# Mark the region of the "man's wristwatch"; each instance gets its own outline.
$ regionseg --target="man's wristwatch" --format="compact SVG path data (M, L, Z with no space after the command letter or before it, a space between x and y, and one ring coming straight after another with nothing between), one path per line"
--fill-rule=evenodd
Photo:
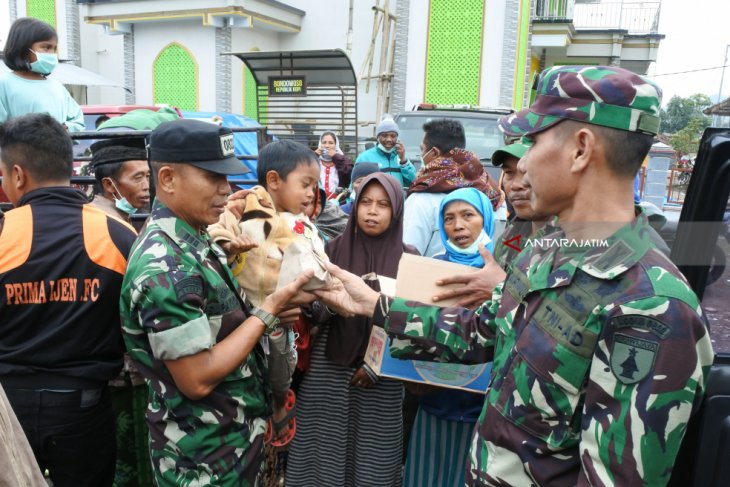
M257 317L264 323L265 327L264 333L268 335L271 333L279 326L280 322L279 318L264 310L258 307L256 307L251 311L251 315Z

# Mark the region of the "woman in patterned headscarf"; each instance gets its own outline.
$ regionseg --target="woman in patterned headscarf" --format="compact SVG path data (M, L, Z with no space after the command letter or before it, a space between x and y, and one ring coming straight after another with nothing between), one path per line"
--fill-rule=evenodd
M499 188L498 183L486 173L478 157L473 153L462 148L465 144L464 128L460 122L448 118L429 122L423 125L425 133L421 146L422 156L422 165L415 180L408 190L409 195L405 204L404 219L406 223L404 230L404 242L415 247L422 255L431 256L445 252L438 231L438 213L441 202L445 195L459 188L474 188L485 194L489 199L494 210L498 209L504 201L504 194Z

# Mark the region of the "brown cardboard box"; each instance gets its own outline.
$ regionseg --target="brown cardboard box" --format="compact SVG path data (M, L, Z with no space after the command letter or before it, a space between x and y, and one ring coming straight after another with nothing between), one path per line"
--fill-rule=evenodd
M461 284L445 286L436 286L436 280L476 272L480 269L460 264L404 253L399 264L395 295L402 298L445 307L454 305L458 299L445 300L434 303L431 299L434 295L455 287L461 287Z
M423 383L484 394L487 389L491 373L491 363L474 365L468 365L412 360L401 360L390 357L390 339L382 327L373 326L364 361L378 376L394 378L414 382ZM449 287L436 286L435 281L447 277L478 271L480 269L410 254L404 254L400 261L397 280L377 275L381 289L384 294L444 307L455 304L455 299L433 303L431 297Z

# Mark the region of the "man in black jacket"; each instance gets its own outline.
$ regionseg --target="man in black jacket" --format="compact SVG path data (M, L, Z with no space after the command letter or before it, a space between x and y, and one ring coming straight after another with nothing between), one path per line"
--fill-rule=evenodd
M115 458L115 426L106 383L117 375L122 365L123 346L120 329L118 304L122 280L135 234L128 225L89 205L85 194L69 186L73 160L71 141L65 129L47 114L31 114L9 120L0 127L0 166L3 176L2 187L15 207L0 220L0 381L31 445L41 469L47 469L55 486L103 486L112 484Z

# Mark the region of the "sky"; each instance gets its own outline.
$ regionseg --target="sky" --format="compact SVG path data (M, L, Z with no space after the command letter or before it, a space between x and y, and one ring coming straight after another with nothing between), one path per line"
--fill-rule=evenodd
M667 36L661 42L658 52L657 61L651 65L647 74L656 75L723 66L726 47L730 42L730 0L662 0L661 7L659 32ZM664 92L663 101L664 106L675 95L686 97L696 93L703 93L715 100L719 91L722 68L668 76L655 76L651 78L661 86ZM726 67L723 85L723 100L730 95L730 67ZM730 64L730 49L727 64Z
M661 0L661 7L659 31L667 37L660 42L657 62L652 64L649 69L648 75L660 75L723 66L726 47L730 42L730 0ZM719 91L722 68L691 73L652 77L664 90L663 105L674 95L686 97L696 93L706 94L715 100ZM9 27L8 12L8 0L0 0L0 39L4 39ZM730 66L725 71L725 77L723 85L723 99L730 96Z

